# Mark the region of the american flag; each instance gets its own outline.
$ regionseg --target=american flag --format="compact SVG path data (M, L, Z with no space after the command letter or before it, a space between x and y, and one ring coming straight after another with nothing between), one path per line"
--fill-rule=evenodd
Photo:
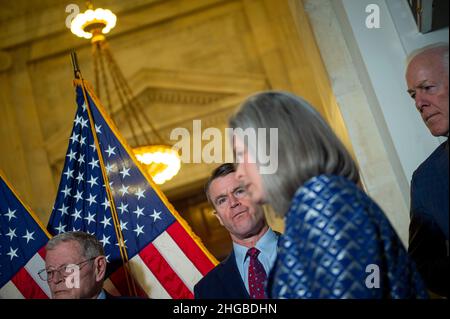
M96 236L103 244L108 264L109 279L105 283L105 287L111 294L130 295L124 277L124 271L115 224L122 234L128 259L128 265L141 291L151 298L193 298L193 287L217 262L201 243L136 160L131 150L109 118L87 82L79 79L75 80L78 107L75 118L57 196L49 222L48 229L51 234L57 234L68 231L84 231ZM107 195L109 187L111 197Z
M22 202L18 197L4 176L0 173L0 298L11 299L35 298L46 299L50 297L50 292L47 282L42 281L37 274L39 270L45 268L44 256L45 252L44 247L48 240L48 235L43 227L38 221L36 217Z

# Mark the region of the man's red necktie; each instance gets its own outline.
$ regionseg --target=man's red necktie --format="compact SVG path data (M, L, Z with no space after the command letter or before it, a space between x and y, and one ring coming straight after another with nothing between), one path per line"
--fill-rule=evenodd
M265 284L267 280L267 276L263 266L257 258L260 252L257 248L253 247L247 251L247 256L251 257L248 270L248 274L249 294L252 299L263 299L267 298L265 291Z

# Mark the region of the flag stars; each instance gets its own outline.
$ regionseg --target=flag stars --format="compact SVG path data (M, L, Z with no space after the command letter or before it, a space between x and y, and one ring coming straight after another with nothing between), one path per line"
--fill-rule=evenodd
M79 200L83 200L82 193L83 195L83 191L78 191L77 189L77 193L74 197L76 200L76 204Z
M15 257L19 258L18 257L18 255L16 253L18 249L19 248L17 248L13 250L11 246L10 248L10 252L6 254L9 256L10 256L10 260L11 260Z
M75 157L77 153L78 152L75 152L71 149L69 154L65 156L68 157L69 157L69 159L70 161L75 159Z
M148 207L146 202L153 196L153 190L135 170L132 162L120 142L113 136L104 136L102 124L96 124L82 112L81 108L87 111L88 104L79 106L69 148L66 154L66 169L64 173L58 201L54 209L56 213L62 213L56 217L66 214L71 215L66 218L54 220L53 229L59 233L72 229L79 228L91 234L95 233L106 248L109 258L113 259L118 254L112 252L115 246L126 246L127 241L117 243L113 230L115 221L119 222L120 229L126 234L138 239L142 233L144 239L151 229L145 227L148 216L155 225L158 220L163 221L167 212L161 207ZM17 236L8 234L15 249L15 241L32 244L39 240L37 232L32 233L33 229L16 229ZM121 220L112 221L114 217L110 214L112 206L116 206ZM112 183L114 179L113 198L110 191L106 196L103 187L109 188ZM102 141L96 139L93 143L91 132L97 135ZM105 123L105 134L109 134L109 127ZM103 156L101 166L99 161L100 157L100 151ZM143 215L142 225L139 224L139 219ZM102 177L102 171L108 174ZM3 216L7 212L1 211ZM10 251L5 249L4 254ZM21 255L18 249L16 254ZM5 222L7 220L0 217Z
M63 202L63 205L57 210L61 212L61 216L66 215L68 215L68 206L67 208Z
M58 231L58 234L65 232L65 229L67 225L64 225L60 222L58 227L54 228Z
M78 137L79 139L80 134L75 134L77 133L73 132L71 138L70 136L71 143L77 143L79 142Z
M67 196L72 194L70 194L71 188L67 187L69 186L67 185L66 184L64 190L61 190L61 193L64 193L64 197L68 197Z
M111 221L111 217L109 218L108 219L105 215L103 221L99 222L104 225L103 226L105 229L106 227L107 226L111 226L110 219Z
M138 205L135 211L132 212L137 215L137 220L141 215L145 215L144 214L143 212L144 208L140 208Z
M29 241L32 240L36 240L33 238L33 234L36 232L31 232L31 233L27 230L26 229L26 234L21 237L27 239L27 245Z
M93 157L90 163L87 164L90 165L91 165L91 169L94 169L95 167L99 167L99 163L98 165L99 160L95 160Z
M107 148L106 153L108 153L108 157L111 157L111 155L115 155L116 153L114 151L116 147L111 147L111 145L108 145L108 150Z
M95 230L93 231L86 230L87 233L91 235L96 236Z
M105 248L105 246L110 244L109 240L111 236L106 237L103 233L103 238L100 240L99 240L102 244Z
M83 175L84 175L81 171L78 173L78 177L77 175L76 179L78 182L79 183L83 181L84 181L84 179Z
M80 165L85 162L84 158L84 154L80 154L80 155L77 161L78 161L79 165Z
M81 214L82 210L81 209L79 210L75 208L75 212L72 214L71 215L74 219L75 223L78 219L81 219Z
M79 125L81 124L81 120L84 118L81 116L76 115L76 117L74 121L72 121L76 124L73 126Z
M128 222L126 222L120 221L120 227L122 231L124 230L128 230L127 226ZM126 244L126 241L125 242Z
M74 170L70 170L70 167L68 167L66 172L64 172L64 176L65 174L67 179L72 178L73 178L73 174Z
M120 211L122 215L124 212L128 212L128 204L124 204L122 201L121 204L118 208Z
M82 128L87 127L88 120L87 119L83 119L83 117L80 122L80 124Z
M156 220L161 219L163 219L160 216L160 214L163 212L158 212L155 210L153 210L153 214L149 215L153 218L153 222L156 222Z
M15 234L16 229L13 229L9 228L9 232L5 235L10 237L10 241L12 241L13 238L18 236Z
M97 195L95 195L89 194L89 198L85 200L87 200L89 202L89 206L90 206L94 203L97 203L95 199Z
M121 172L120 170L120 174L122 174L122 175L123 180L126 176L130 176L130 172L129 174L130 168L126 168L125 165L122 170Z
M110 189L112 187L113 183L113 181L110 181L109 183ZM101 185L105 188L106 188L106 184Z
M89 226L91 222L94 222L95 224L95 218L94 220L95 214L90 214L92 213L88 212L88 216L87 216L83 218L87 221L88 225Z
M94 178L91 174L90 180L87 182L90 184L91 188L95 185L98 185L97 181L98 177L96 177Z
M136 234L137 239L141 233L142 235L144 232L143 230L144 226L139 226L139 224L135 225L138 226L133 230Z
M8 209L8 213L7 213L3 215L8 217L8 221L10 221L12 217L13 218L18 218L15 215L16 210L11 210L9 207Z
M142 188L138 188L138 191L134 194L138 197L138 201L141 197L145 198L144 194L145 190L146 189L142 190L140 189Z
M126 244L127 240L123 241L122 239L121 243L122 242L121 246L125 248L128 248ZM119 243L118 241L115 245L119 247Z
M110 208L110 203L106 197L105 200L101 205L105 207L104 208L106 211L109 206Z
M87 143L85 143L86 137L80 136L80 141L79 139L80 145L81 146L85 144Z
M119 190L120 193L121 191L121 195L124 196L125 194L129 194L128 193L129 186L122 185L122 186Z
M86 111L86 103L83 103L82 106L83 111Z
M115 166L114 164L110 164L108 163L105 167L106 170L108 174L114 170L115 170Z

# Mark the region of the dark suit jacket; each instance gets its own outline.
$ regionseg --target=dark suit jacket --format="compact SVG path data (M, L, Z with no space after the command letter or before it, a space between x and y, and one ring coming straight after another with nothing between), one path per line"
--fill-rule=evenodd
M415 261L420 272L429 290L444 296L449 296L450 275L448 246L449 234L449 156L448 140L438 147L416 170L413 175L411 183L411 207L410 214L411 220L409 232L409 247L408 251Z
M249 299L250 297L246 289L237 267L234 251L222 262L213 269L194 286L194 295L196 299Z

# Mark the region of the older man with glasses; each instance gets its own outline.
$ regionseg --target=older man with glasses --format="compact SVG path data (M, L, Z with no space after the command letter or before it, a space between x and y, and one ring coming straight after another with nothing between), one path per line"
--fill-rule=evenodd
M51 239L46 246L45 268L38 273L41 279L48 282L52 295L52 299L107 299L107 294L102 288L106 270L106 259L104 255L103 245L93 236L83 232L68 232L57 235Z

